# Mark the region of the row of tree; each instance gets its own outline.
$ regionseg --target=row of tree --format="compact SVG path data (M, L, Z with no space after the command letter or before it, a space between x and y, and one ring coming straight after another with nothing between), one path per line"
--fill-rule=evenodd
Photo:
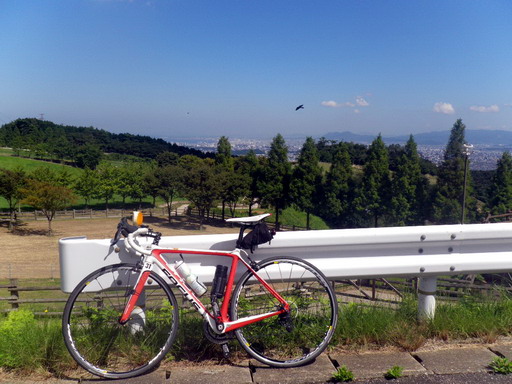
M116 134L91 127L64 126L48 121L32 118L25 118L15 120L0 127L0 146L12 148L17 156L23 156L62 162L69 161L77 167L94 169L100 164L102 153L114 153L128 155L148 159L154 159L160 152L169 151L182 155L191 154L201 158L212 157L212 154L206 154L198 150L177 145L173 143L169 143L162 139L156 139L148 136L134 135L126 133Z
M251 210L255 203L274 210L277 226L281 210L291 205L306 213L308 228L310 215L315 214L327 221L330 226L338 228L399 225L419 225L429 222L443 224L478 221L485 210L497 214L512 210L512 157L507 153L503 154L494 177L488 206L483 207L474 196L468 158L465 149L465 125L458 119L453 126L442 164L431 173L419 157L413 136L404 146L386 147L380 135L365 150L362 164L355 164L351 156L355 148L353 144L319 141L307 138L294 165L288 159L288 151L284 138L279 134L274 138L267 156L258 156L252 151L243 156L233 157L229 141L225 136L219 139L215 158L202 158L192 155L180 155L167 151L161 152L154 161L129 162L119 166L103 163L94 170L88 168L74 181L66 172L57 173L46 170L27 175L22 170L0 171L0 193L9 203L12 213L20 201L43 210L43 196L54 203L46 203L50 211L59 205L71 204L75 195L81 196L87 204L93 198L100 198L108 205L114 196L121 196L123 203L128 196L139 201L149 196L163 199L168 208L170 222L172 201L179 195L187 199L199 210L202 218L214 206L222 206L222 215L228 207L232 216L238 204L245 202ZM330 155L330 163L325 166L320 161L322 153Z

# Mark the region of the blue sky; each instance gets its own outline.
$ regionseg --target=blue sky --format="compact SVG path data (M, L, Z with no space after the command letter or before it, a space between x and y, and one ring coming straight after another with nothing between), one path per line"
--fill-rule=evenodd
M512 1L362 0L268 0L196 0L68 0L0 0L0 125L21 117L41 117L59 124L92 126L114 132L126 132L170 139L195 136L272 137L276 134L317 136L328 132L339 131L387 135L449 130L457 118L462 118L468 129L512 129ZM294 111L302 103L305 109Z

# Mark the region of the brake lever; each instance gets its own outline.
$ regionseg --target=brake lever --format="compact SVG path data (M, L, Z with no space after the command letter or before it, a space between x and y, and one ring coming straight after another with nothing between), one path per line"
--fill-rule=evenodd
M111 246L115 245L120 239L121 235L125 237L127 237L129 233L132 233L136 231L139 227L132 225L128 224L127 222L127 218L123 217L118 224L116 233L115 233L114 237L111 241Z
M122 219L120 223L118 223L116 232L114 236L111 241L110 245L112 246L116 244L119 240L121 236L122 226Z

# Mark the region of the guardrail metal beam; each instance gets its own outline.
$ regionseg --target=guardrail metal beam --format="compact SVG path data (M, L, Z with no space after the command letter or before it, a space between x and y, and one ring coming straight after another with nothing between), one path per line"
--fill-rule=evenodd
M260 245L252 256L256 261L272 256L284 255L300 257L314 264L330 279L378 278L395 277L419 277L423 279L425 292L435 292L433 281L427 278L443 275L508 272L512 270L512 223L483 224L373 228L287 232L278 232L270 245ZM123 246L119 244L120 252L116 253L110 246L110 240L89 240L84 237L60 239L59 244L61 271L61 289L69 293L84 276L101 266L123 262L136 262L137 258L126 253ZM163 237L160 243L161 247L178 248L233 250L238 234L217 235L175 236ZM200 280L208 284L214 273L217 264L226 264L227 258L197 255L187 255L186 260ZM425 314L430 311L426 309L435 306L435 298L433 305L425 303Z

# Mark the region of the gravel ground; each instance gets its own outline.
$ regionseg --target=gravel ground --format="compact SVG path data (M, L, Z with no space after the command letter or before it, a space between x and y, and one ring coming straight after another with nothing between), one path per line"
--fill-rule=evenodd
M90 239L100 239L111 238L115 231L119 218L106 218L104 219L94 219L56 220L52 221L53 236L47 236L48 226L47 220L22 222L15 231L9 232L5 223L1 223L0 230L0 279L13 278L58 278L60 274L59 265L58 240L65 237L84 236ZM221 233L237 233L239 229L228 226L217 226L205 225L203 230L199 230L199 224L197 220L182 217L174 218L170 225L164 217L147 217L144 222L154 229L162 232L164 236L181 235L195 235Z

